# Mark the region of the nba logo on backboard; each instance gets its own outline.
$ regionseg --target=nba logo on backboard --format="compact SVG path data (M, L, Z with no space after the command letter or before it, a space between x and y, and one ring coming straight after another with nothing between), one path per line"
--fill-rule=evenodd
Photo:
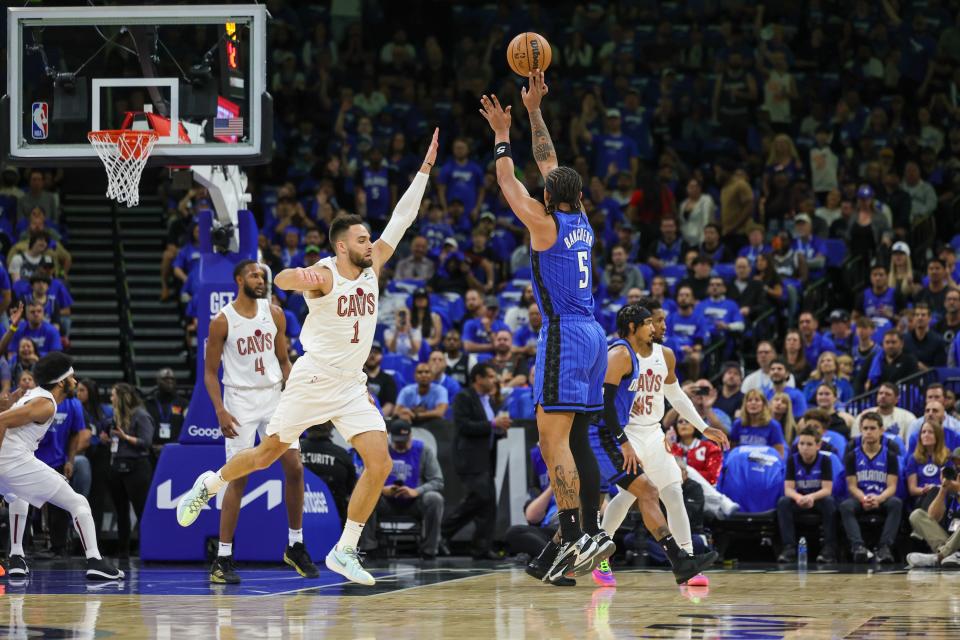
M42 140L48 138L48 104L45 102L34 102L32 105L32 138Z

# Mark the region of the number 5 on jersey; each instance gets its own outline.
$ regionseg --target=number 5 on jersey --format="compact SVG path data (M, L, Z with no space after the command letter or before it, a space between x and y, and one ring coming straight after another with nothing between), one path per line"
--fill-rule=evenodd
M588 288L590 272L588 261L588 251L577 251L578 258L579 270L581 275L581 279L579 282L579 288Z

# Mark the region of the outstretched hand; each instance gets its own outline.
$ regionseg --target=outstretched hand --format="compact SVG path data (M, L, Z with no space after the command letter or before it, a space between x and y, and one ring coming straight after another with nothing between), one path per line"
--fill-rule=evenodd
M481 98L481 106L480 113L487 121L493 131L497 134L508 134L509 132L512 120L511 111L512 107L508 106L504 110L495 95L488 96L484 95Z
M432 139L425 156L423 164L429 165L431 168L435 163L438 151L438 144L439 128L435 128Z
M521 89L521 94L522 100L528 112L539 109L543 97L547 95L549 90L545 82L544 72L538 69L528 74L529 82L529 90L526 86Z

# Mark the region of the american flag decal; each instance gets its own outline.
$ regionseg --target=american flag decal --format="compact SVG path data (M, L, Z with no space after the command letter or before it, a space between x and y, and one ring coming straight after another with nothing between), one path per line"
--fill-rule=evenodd
M243 117L235 117L233 118L218 118L214 119L213 134L216 136L243 136Z

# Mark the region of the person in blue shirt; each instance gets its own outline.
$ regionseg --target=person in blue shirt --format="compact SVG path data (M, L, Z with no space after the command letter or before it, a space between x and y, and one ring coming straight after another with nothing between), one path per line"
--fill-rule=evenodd
M729 437L732 446L747 445L773 447L783 458L785 446L785 440L782 427L779 422L772 418L771 411L766 398L761 391L755 389L746 392L741 409L741 417L734 420Z
M708 290L708 298L700 302L696 305L694 313L702 316L712 322L711 335L720 335L729 337L730 333L739 333L744 330L745 324L738 305L733 301L726 298L726 286L722 278L718 276L712 276L709 281Z
M179 250L172 263L173 272L175 277L182 283L186 282L189 275L193 269L199 262L201 254L199 246L199 225L193 225L191 242Z
M510 329L503 321L498 319L499 311L499 302L495 296L487 296L476 312L476 317L465 322L463 328L463 337L464 350L468 353L493 353L493 337L498 331Z
M456 245L456 241L453 236L455 232L452 226L447 222L444 210L440 205L434 204L427 210L427 221L420 226L418 234L426 238L428 245L428 255L433 258L439 256L447 239L452 240Z
M834 344L837 355L846 354L850 355L854 349L855 340L849 313L843 309L834 309L829 316L830 327L826 335Z
M826 245L824 240L814 235L812 221L809 215L805 213L801 213L794 218L794 237L790 247L795 251L805 257L810 279L812 281L822 277L825 273L826 260L825 256L826 250Z
M66 477L77 492L85 497L89 494L90 484L89 468L85 478L76 478L83 481L84 486L74 486L74 465L77 454L86 448L91 438L91 431L86 428L82 404L75 398L66 398L58 404L53 421L39 444L35 455L40 460ZM51 543L51 550L56 556L64 555L67 551L67 535L70 528L70 513L50 505L49 524Z
M907 555L907 562L910 567L939 567L955 569L960 567L960 483L957 479L956 469L960 466L960 450L955 450L952 455L953 468L944 468L941 472L940 485L933 499L926 508L915 509L910 515L909 520L914 534L924 539L934 553L911 553Z
M424 425L432 421L443 419L446 413L449 403L449 396L446 388L440 384L433 382L435 376L429 363L419 363L415 370L415 377L416 383L405 386L398 394L394 415L399 418L413 425Z
M758 256L772 253L772 247L764 242L764 229L761 225L754 223L748 223L747 228L748 245L741 248L736 257L745 257L749 262L751 267L755 267L756 261Z
M672 218L664 218L660 223L658 238L648 252L647 262L655 271L660 272L666 267L681 263L684 248L683 241L679 234L676 220Z
M24 337L32 339L38 354L41 358L52 351L62 351L62 344L59 331L51 324L44 320L44 308L42 304L31 302L26 306L26 322L21 322L15 327L12 323L10 329L15 329L8 348L11 354L18 351L19 343Z
M360 177L365 197L366 217L376 229L382 228L385 224L387 214L391 211L396 199L396 185L392 184L389 168L384 162L383 154L379 147L373 146L368 153L367 162L363 168Z
M770 387L764 387L763 390L765 397L768 401L778 392L786 393L790 398L792 405L794 416L800 416L806 412L808 404L804 395L800 390L788 385L789 380L791 375L786 363L783 359L778 357L772 360L769 366L768 373L771 383Z
M688 363L690 367L698 366L700 355L706 343L710 341L711 331L709 323L704 317L695 311L693 291L689 286L684 285L678 288L676 299L678 309L676 313L667 315L667 335L673 338L679 346L683 361Z
M300 247L300 229L293 225L285 227L283 239L284 246L281 251L280 258L284 268L302 268L304 265L304 255Z
M836 348L832 341L826 336L818 332L818 321L812 312L804 311L799 315L798 322L798 327L807 362L810 363L817 362L820 354L824 351L832 351L836 352Z
M814 404L817 388L822 384L828 384L834 387L837 393L838 399L841 403L845 403L852 399L854 394L852 384L847 380L839 376L836 355L831 351L824 351L819 356L815 369L810 375L803 388L803 394L808 404Z
M639 152L636 142L630 137L623 133L620 109L611 108L606 111L606 134L600 135L593 135L588 130L584 130L583 137L591 146L594 154L594 174L608 179L621 172L627 171L636 176L639 166Z
M952 464L950 457L950 451L946 444L944 429L940 424L934 421L926 421L921 428L916 446L914 450L906 462L904 473L906 477L908 493L918 508L925 508L935 496L941 481L941 473L944 467Z
M882 263L876 263L871 266L870 275L870 286L858 294L854 302L853 308L869 318L884 318L888 320L893 320L897 314L904 308L905 302L899 289L889 285L888 272Z
M456 379L446 374L447 361L445 352L438 348L432 351L429 356L428 363L434 376L432 382L441 386L447 391L448 399L455 397L457 393L461 390L461 385ZM452 402L443 417L446 419L452 419Z
M444 209L448 209L448 203L458 198L463 204L464 210L464 219L453 221L458 228L469 228L479 213L479 207L485 198L484 177L484 172L480 165L469 159L469 148L466 141L460 137L454 141L452 149L453 155L440 169L436 182L438 198Z
M866 563L872 555L863 542L858 517L868 512L881 513L885 519L876 554L879 563L893 563L895 560L891 550L900 524L903 503L895 496L900 470L897 446L884 437L882 417L873 411L860 416L861 444L848 449L844 459L846 480L850 497L843 501L839 507L842 523L851 547L854 563Z
M821 454L821 435L815 428L807 427L800 432L795 452L788 455L784 487L784 494L777 503L778 522L784 547L778 558L778 562L791 563L796 560L796 538L794 519L796 514L817 510L821 516L825 542L824 546L817 558L817 563L828 564L836 562L837 534L835 518L836 506L832 495L833 487L833 469L831 456Z

